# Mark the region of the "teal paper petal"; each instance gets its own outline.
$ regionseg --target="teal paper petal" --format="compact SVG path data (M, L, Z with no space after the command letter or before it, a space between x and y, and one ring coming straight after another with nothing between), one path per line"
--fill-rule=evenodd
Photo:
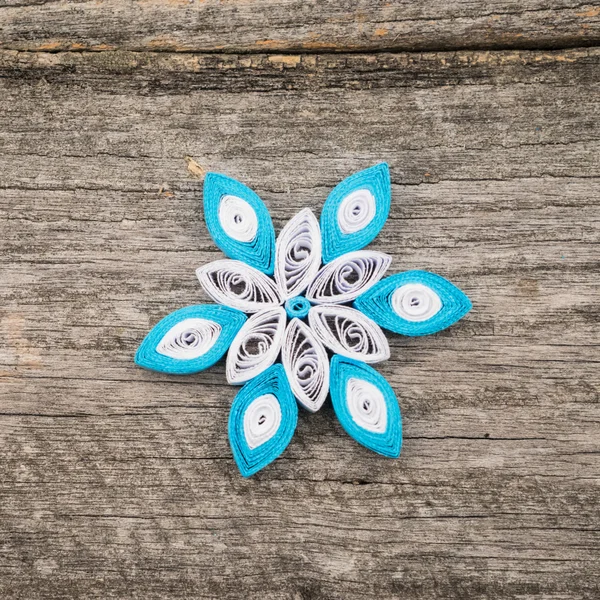
M235 461L242 475L248 478L275 460L287 447L296 428L298 415L298 407L287 380L284 369L281 364L275 364L246 384L235 397L230 411L228 430L230 443ZM270 436L258 445L254 445L261 434L266 432ZM278 422L273 416L278 410ZM252 437L253 427L256 435Z
M266 274L273 275L275 256L275 234L271 218L265 204L255 192L239 181L221 174L209 172L205 178L203 191L205 219L210 234L218 247L230 258L242 261Z
M416 270L400 273L383 279L355 300L354 307L362 312L384 328L406 336L419 336L433 334L450 326L467 314L472 307L471 301L460 289L441 276L423 271Z
M226 352L235 336L247 319L242 312L225 306L215 305L194 305L175 311L164 318L150 331L137 350L135 357L135 363L147 369L172 374L189 374L201 371L215 364ZM206 351L201 352L203 345Z
M361 249L371 242L378 234L385 224L389 213L391 201L391 183L388 165L384 162L354 174L345 179L332 190L327 199L323 208L320 220L322 236L322 247L323 259L326 263L348 252Z
M387 457L397 458L400 454L402 442L402 423L399 405L393 390L384 377L372 368L364 363L335 354L330 361L331 376L330 393L336 415L345 431L359 443L377 453Z

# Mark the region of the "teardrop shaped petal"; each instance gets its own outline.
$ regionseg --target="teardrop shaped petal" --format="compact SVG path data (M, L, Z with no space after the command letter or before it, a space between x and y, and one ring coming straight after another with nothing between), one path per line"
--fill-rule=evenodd
M286 300L302 293L312 281L319 270L322 256L321 245L321 234L319 224L311 210L307 208L299 213L288 222L279 235L276 245L275 277L280 289L282 298Z
M397 274L384 279L356 299L354 306L381 326L396 333L408 336L419 336L433 334L450 326L467 314L472 307L471 301L460 289L441 276L424 271L414 270Z
M331 358L331 398L336 415L342 426L349 435L362 445L384 456L396 458L400 455L402 440L402 426L400 409L394 391L384 377L372 368L361 362L335 355Z
M145 368L170 374L187 374L199 372L215 364L225 353L247 318L242 312L225 306L205 305L195 305L177 310L164 318L150 331L137 350L135 357L135 363Z
M232 343L227 357L226 370L227 381L231 384L240 384L255 377L272 365L278 356L285 333L286 317L285 309L278 307L253 314L239 331Z
M334 352L343 356L370 363L377 363L388 359L390 355L388 342L383 332L376 323L355 309L346 306L334 305L319 305L311 308L308 316L310 327L320 341Z
M388 217L391 201L391 183L388 164L382 163L356 173L345 179L332 190L327 199L323 208L320 220L323 244L323 261L328 262L348 252L361 249L371 242L379 233Z
M295 318L290 321L287 328L282 348L282 362L293 393L300 403L311 412L319 411L326 398L329 390L329 362L326 350L307 325L299 319Z
M326 303L345 303L353 300L378 282L390 266L392 259L389 255L379 252L363 250L348 253L326 264L319 272L307 291L306 296L311 302L319 304Z
M251 313L278 306L282 303L279 291L271 279L259 271L239 261L222 259L210 263L196 270L197 276L202 286L209 296L218 303L227 305L242 311Z
M205 220L210 234L218 247L230 258L242 261L264 273L273 274L275 252L275 234L271 218L265 204L255 192L239 181L221 174L209 172L205 178L203 191Z
M230 443L235 461L242 475L248 477L259 471L279 456L289 444L297 425L298 407L286 378L284 370L280 364L276 364L246 384L235 397L230 411L228 430Z

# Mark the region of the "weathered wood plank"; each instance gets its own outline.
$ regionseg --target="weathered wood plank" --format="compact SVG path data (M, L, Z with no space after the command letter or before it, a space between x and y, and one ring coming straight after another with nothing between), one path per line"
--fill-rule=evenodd
M454 598L596 598L600 579L598 455L600 451L598 266L600 171L600 49L530 52L285 56L235 56L120 53L0 53L0 449L0 597L5 598L252 598L271 599ZM316 415L302 414L296 436L282 458L250 481L238 476L226 439L227 411L235 390L225 384L223 365L184 379L142 371L131 364L135 348L154 321L173 309L203 299L193 268L221 256L207 235L200 205L202 183L187 172L185 156L248 182L266 199L278 229L304 205L319 211L328 190L346 174L383 159L391 164L394 203L391 218L373 247L393 254L393 269L426 268L450 277L471 295L476 308L463 323L441 334L420 340L390 336L392 359L378 367L398 392L404 417L405 446L398 462L377 457L352 442L336 422L330 405Z
M591 45L600 41L600 6L596 1L564 0L529 0L525 3L508 0L480 1L424 1L398 2L383 0L207 0L81 1L0 0L1 48L23 50L116 50L255 52L274 51L310 51L431 50L502 48L555 48Z

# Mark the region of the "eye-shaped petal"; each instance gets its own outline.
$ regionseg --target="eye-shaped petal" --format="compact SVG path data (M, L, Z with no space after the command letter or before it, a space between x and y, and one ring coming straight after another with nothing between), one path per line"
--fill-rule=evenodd
M384 334L377 324L358 311L349 307L337 305L319 305L311 308L308 316L310 327L317 337L321 341L334 352L346 357L370 363L377 363L388 359L390 355L388 343Z
M311 412L315 412L320 409L327 396L329 388L329 362L326 350L307 325L295 317L290 322L287 328L282 348L282 362L293 392L300 403Z
M210 234L217 245L228 257L242 261L264 273L273 274L275 251L275 233L269 212L260 197L252 190L240 182L224 175L210 172L205 176L203 192L205 220Z
M286 300L302 293L312 281L317 273L321 264L321 235L318 221L310 209L304 209L290 220L282 230L277 240L276 247L275 278L280 288L283 299Z
M278 306L282 303L279 292L273 281L262 273L240 261L222 259L210 263L196 270L197 276L202 286L209 296L218 303L227 305L246 312L251 313Z
M328 262L345 253L363 248L375 238L382 228L388 216L391 202L391 184L388 164L382 163L356 173L345 179L332 190L324 205L320 221L323 240L323 260Z
M389 255L379 252L364 250L345 254L324 266L317 275L307 292L306 297L312 302L317 304L328 303L344 303L353 300L378 282L391 264L392 259Z
M361 362L334 355L331 360L331 395L333 407L341 425L349 435L362 445L384 456L396 458L400 455L402 440L402 426L400 410L394 391L385 379L376 370Z
M435 333L450 326L467 314L472 307L470 300L461 290L447 280L436 274L416 270L396 274L381 281L355 300L354 306L381 326L396 333L408 336L421 336Z
M248 477L265 467L280 455L288 445L296 428L298 415L298 407L286 378L284 370L280 364L276 364L246 384L235 397L230 411L228 430L230 443L235 461L242 475Z
M136 352L135 363L145 368L170 374L187 374L199 372L213 365L224 355L232 341L246 320L246 315L236 310L225 306L205 305L195 305L178 310L163 318L148 334Z
M273 364L279 353L285 332L286 316L285 308L278 307L253 314L239 331L232 343L227 357L226 372L227 379L230 384L239 384L254 378Z

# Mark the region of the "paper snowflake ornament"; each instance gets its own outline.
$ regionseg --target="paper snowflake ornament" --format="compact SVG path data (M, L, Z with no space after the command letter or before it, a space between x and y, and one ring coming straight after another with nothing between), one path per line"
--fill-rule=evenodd
M396 395L385 379L369 365L387 360L391 354L383 328L409 337L435 333L453 324L468 312L472 306L466 295L443 277L416 269L383 278L393 259L384 253L362 249L376 237L388 217L391 201L391 185L388 164L380 164L350 176L335 187L325 202L319 223L310 209L304 209L288 222L276 239L271 217L261 198L244 184L221 174L209 173L204 181L204 213L208 229L218 247L229 257L198 268L197 275L204 290L218 305L192 305L169 314L150 331L136 353L135 361L140 366L165 373L190 374L209 368L227 353L226 376L229 384L244 385L233 401L229 419L229 439L235 460L243 476L250 476L269 464L285 450L295 432L299 404L312 413L319 410L329 394L337 417L347 433L364 446L386 457L399 457L402 441L401 415Z

